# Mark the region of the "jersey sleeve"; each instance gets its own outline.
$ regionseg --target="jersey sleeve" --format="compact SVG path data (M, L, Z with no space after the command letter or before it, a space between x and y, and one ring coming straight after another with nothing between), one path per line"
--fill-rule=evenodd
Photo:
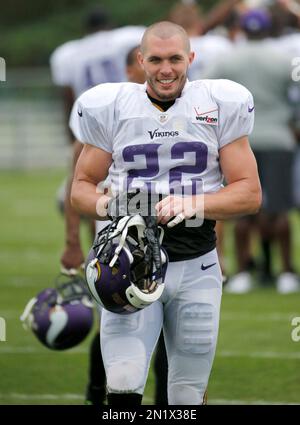
M113 149L112 143L113 137L113 129L115 102L116 96L118 92L119 84L102 84L89 90L80 96L76 101L73 107L70 118L70 127L76 139L83 143L90 144L111 153Z
M250 135L253 129L254 123L254 102L252 94L245 87L230 80L216 80L212 90L212 94L219 107L219 122L218 131L219 149L241 137Z

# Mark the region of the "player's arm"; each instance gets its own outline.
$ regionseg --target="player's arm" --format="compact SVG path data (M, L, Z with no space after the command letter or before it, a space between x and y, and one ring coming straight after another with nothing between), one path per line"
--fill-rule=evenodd
M66 86L62 87L62 95L64 107L64 111L65 121L67 131L70 143L74 143L76 140L72 132L69 127L69 119L72 109L74 103L76 99L75 100L75 95L73 89L69 86Z
M239 0L228 0L224 1L221 1L207 14L203 20L203 35L217 26L223 23L233 9L235 5L236 5L241 1Z
M73 207L80 213L88 216L97 220L107 220L107 204L110 198L101 189L100 184L104 182L108 174L108 170L112 162L112 154L89 144L85 144L76 165L74 177L71 192L71 202Z
M227 185L215 194L204 194L204 217L209 219L222 220L244 215L255 214L260 207L262 198L261 190L256 161L248 141L248 137L241 137L235 141L222 147L219 152L220 166L224 175Z
M65 221L65 247L63 253L61 257L61 263L64 268L68 270L73 269L79 268L84 261L84 256L81 248L80 239L80 214L72 207L70 199L72 182L74 174L75 167L78 159L82 150L83 145L79 142L75 140L73 147L73 157L71 174L68 180L65 201L64 205Z
M74 91L72 87L72 82L74 69L71 65L73 61L71 59L76 50L77 41L72 41L64 44L56 49L51 55L49 60L52 79L53 82L60 90L61 97L63 102L65 123L68 136L70 142L73 143L75 140L73 133L70 130L68 123L72 107L75 101L75 95Z
M299 3L296 2L298 1L292 0L277 0L277 3L297 18L300 19L300 7Z

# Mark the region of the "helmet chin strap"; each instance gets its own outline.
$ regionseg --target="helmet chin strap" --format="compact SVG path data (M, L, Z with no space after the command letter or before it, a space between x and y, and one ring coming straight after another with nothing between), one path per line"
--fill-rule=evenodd
M139 215L134 215L136 216L132 216L128 217L128 216L122 218L118 223L116 231L120 232L121 230L121 235L119 243L115 251L115 253L109 265L112 268L117 260L119 255L121 251L124 247L129 228L134 226L137 228L139 241L142 242L142 239L144 235L144 230L146 226L144 219Z

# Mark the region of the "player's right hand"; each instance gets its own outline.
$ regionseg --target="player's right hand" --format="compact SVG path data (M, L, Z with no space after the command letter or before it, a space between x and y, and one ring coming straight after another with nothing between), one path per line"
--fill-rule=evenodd
M134 192L122 192L117 195L109 200L107 210L108 216L112 219L126 216L139 214L144 217L156 217L156 213L155 206L159 201L162 197L160 195L151 193L146 191L137 190Z

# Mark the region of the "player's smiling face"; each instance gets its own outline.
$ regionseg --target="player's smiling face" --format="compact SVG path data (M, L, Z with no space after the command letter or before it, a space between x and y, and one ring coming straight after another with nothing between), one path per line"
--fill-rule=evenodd
M192 62L194 57L194 53L188 51L183 39L179 35L175 35L167 39L162 39L153 35L149 35L144 52L139 54L139 60L146 74L147 86L147 90L150 96L159 100L166 101L175 99L179 97L186 81L188 67Z

